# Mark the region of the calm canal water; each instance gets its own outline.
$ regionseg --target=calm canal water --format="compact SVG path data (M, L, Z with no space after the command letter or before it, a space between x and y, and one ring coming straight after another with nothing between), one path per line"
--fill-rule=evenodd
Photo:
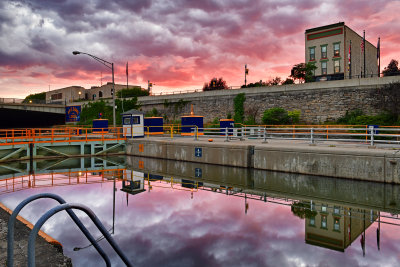
M91 208L100 219L135 266L397 266L400 259L400 238L398 214L400 202L399 186L378 184L329 178L222 167L218 166L129 157L35 162L31 169L28 163L14 163L5 167L0 165L0 201L13 210L27 196L48 192L58 194L68 202L82 203ZM65 254L72 258L74 266L103 266L104 262L65 213L59 213L49 220L42 229L63 244ZM40 200L31 204L20 214L33 223L55 203L49 200ZM114 266L124 266L106 241L102 239L100 243L111 258ZM102 236L81 212L75 211L96 238ZM29 175L29 169L36 174Z

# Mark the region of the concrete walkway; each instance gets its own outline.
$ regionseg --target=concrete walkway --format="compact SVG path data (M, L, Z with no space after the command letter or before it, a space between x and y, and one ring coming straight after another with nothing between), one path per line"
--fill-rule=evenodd
M72 266L71 260L62 254L62 247L57 247L49 243L43 238L39 236L36 241L36 266L50 267L67 266ZM27 249L30 230L25 224L18 220L17 221L15 227L14 257L14 266L27 266ZM8 212L1 208L0 209L0 266L6 266L7 252L7 238L8 222L10 215Z

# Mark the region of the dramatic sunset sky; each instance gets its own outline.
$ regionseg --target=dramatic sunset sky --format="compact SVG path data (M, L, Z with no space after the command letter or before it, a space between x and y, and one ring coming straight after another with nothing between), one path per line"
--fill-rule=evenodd
M343 21L350 27L360 34L365 30L367 40L376 45L378 37L381 37L382 70L392 58L399 59L400 25L398 15L400 11L400 1L378 0L371 1L353 0L112 0L36 0L0 1L0 97L11 97L22 98L31 93L36 93L74 85L87 87L100 85L102 74L104 83L111 80L111 71L85 55L72 56L72 51L76 50L89 53L115 63L115 83L126 83L125 65L129 61L129 84L147 86L147 80L154 82L153 92L185 90L199 88L213 77L223 77L229 86L241 86L244 82L244 65L247 64L250 71L247 82L265 81L277 76L284 78L288 76L293 65L304 61L304 33L305 29Z

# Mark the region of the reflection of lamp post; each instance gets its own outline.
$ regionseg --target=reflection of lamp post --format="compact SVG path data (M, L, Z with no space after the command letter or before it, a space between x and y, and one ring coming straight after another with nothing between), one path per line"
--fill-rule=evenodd
M87 55L91 57L97 61L101 63L112 70L112 96L113 114L113 127L116 127L116 123L115 106L115 98L114 79L114 64L110 62L104 60L93 55L86 53L77 51L73 51L72 54L74 55L83 54Z

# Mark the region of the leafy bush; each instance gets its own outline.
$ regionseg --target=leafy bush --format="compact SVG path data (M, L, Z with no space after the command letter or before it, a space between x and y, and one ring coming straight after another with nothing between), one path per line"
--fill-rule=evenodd
M120 98L136 97L143 96L148 96L149 94L149 92L148 91L143 89L140 87L136 87L127 89L126 88L121 90L117 92L117 97Z
M234 99L234 119L235 123L242 123L244 119L244 103L246 99L245 97L245 93L239 93Z
M287 111L284 109L279 107L275 107L275 108L268 109L264 111L263 115L262 120L264 124L273 125L282 124L286 124L290 122L290 118Z
M299 123L300 119L301 112L302 111L294 109L296 110L288 111L288 115L290 119L290 122L293 124Z
M146 115L148 117L155 117L160 116L160 115L159 111L155 108L151 109L153 110L147 112Z
M103 100L94 102L90 102L82 106L79 125L92 125L93 120L99 118L99 113L102 113L102 118L109 120L109 125L113 125L113 111L111 103L107 103ZM129 100L123 100L117 99L115 100L116 110L116 125L122 125L122 119L121 114L123 111L127 111L131 109L139 109L140 105L137 102L137 98L135 97Z
M392 114L386 113L381 113L377 115L364 115L362 111L360 110L352 110L354 111L346 112L345 116L342 117L337 120L337 124L359 125L399 125L400 122L398 121L396 116Z
M26 97L23 101L23 103L27 103L31 100L33 100L32 102L36 102L34 100L36 100L45 101L46 97L46 92L42 92L42 93L31 94Z

